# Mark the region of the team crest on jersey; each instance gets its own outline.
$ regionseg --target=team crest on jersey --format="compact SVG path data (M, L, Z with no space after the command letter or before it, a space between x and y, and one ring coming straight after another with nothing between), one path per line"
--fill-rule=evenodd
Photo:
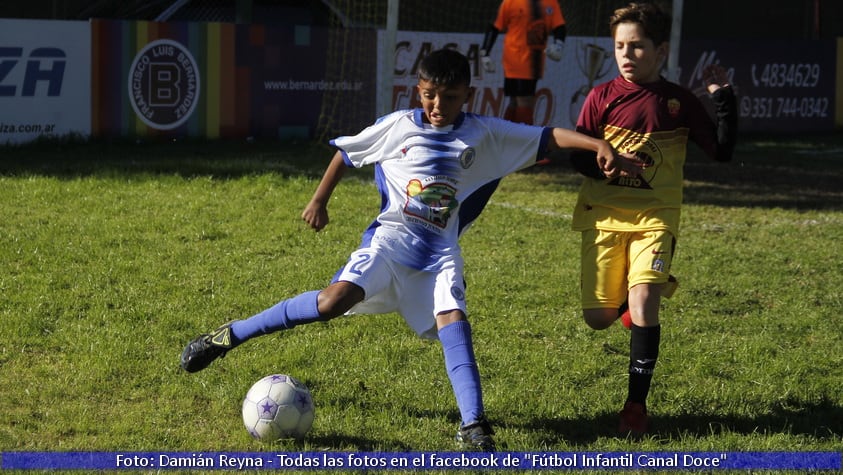
M673 118L679 117L678 116L681 108L681 104L679 100L675 98L672 98L668 100L667 106L669 115Z
M461 152L459 157L459 161L463 169L468 169L472 165L474 161L476 156L476 150L472 147L468 147Z
M625 140L617 147L618 151L622 153L629 159L638 162L642 167L642 172L637 176L620 176L613 179L608 184L619 186L642 189L653 189L650 184L657 173L662 160L661 152L657 145L646 135L638 134Z

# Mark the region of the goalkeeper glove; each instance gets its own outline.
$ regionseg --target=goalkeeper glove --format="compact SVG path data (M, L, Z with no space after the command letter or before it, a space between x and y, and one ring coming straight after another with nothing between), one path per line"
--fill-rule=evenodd
M545 51L546 56L553 61L557 61L561 60L563 53L564 47L564 43L562 40L556 39L552 44L548 45Z
M488 52L484 50L481 50L481 55L480 59L483 70L488 73L495 73L495 66L488 54Z

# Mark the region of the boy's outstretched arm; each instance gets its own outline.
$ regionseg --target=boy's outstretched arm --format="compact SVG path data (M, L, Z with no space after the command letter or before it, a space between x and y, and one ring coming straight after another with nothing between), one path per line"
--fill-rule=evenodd
M640 165L620 157L607 141L589 136L572 130L561 128L553 128L552 137L548 142L548 152L560 149L577 149L595 152L596 156L588 154L595 160L596 169L606 177L610 178L622 175L638 175L640 171Z
M334 189L344 175L347 167L343 159L341 151L337 150L327 168L314 194L309 202L305 207L301 216L304 221L312 228L316 231L323 229L329 222L329 218L327 210L327 205Z

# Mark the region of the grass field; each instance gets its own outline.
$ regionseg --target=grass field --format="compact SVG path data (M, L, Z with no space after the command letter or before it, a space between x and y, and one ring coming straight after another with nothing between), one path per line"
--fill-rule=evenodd
M397 315L348 317L250 341L199 374L188 375L178 368L178 356L187 340L230 319L246 317L301 291L322 288L355 247L379 205L369 169L351 173L336 190L330 210L333 221L322 233L310 232L298 218L331 154L328 149L310 143L48 143L0 149L0 388L0 451L452 451L458 415L437 343L417 339ZM840 451L843 446L843 243L843 138L818 136L799 139L743 138L732 164L709 163L694 154L689 158L682 232L673 271L682 282L675 297L663 303L661 353L649 401L653 428L651 436L639 442L615 437L616 414L625 396L629 332L619 325L602 332L590 331L579 316L579 235L569 230L579 177L564 166L539 167L507 178L471 231L464 237L469 305L489 417L496 426L499 451ZM251 439L240 422L240 403L250 385L260 377L277 372L292 374L310 386L318 409L313 429L305 440L263 444Z

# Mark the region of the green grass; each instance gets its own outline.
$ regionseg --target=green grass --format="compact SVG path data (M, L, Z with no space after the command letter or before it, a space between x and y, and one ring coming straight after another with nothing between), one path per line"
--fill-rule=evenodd
M449 451L459 418L437 343L418 339L396 314L344 318L250 341L204 372L188 376L178 368L178 354L189 339L230 319L246 317L300 291L323 288L356 245L379 204L368 170L352 172L337 189L330 207L332 222L322 233L308 231L299 216L332 153L323 146L298 143L46 143L2 149L0 160L0 336L0 451ZM626 393L628 332L619 325L599 333L588 329L579 316L579 235L569 230L579 177L564 166L542 167L507 178L478 222L464 238L469 304L488 412L496 427L500 451L840 451L843 446L843 342L840 313L843 308L843 159L843 139L817 136L798 140L745 137L732 164L708 163L695 154L689 158L682 233L673 270L682 284L674 299L664 301L661 355L649 401L653 434L641 442L614 436L615 416ZM259 443L249 437L240 420L240 400L254 380L277 371L292 374L312 388L318 414L310 435L302 442Z

